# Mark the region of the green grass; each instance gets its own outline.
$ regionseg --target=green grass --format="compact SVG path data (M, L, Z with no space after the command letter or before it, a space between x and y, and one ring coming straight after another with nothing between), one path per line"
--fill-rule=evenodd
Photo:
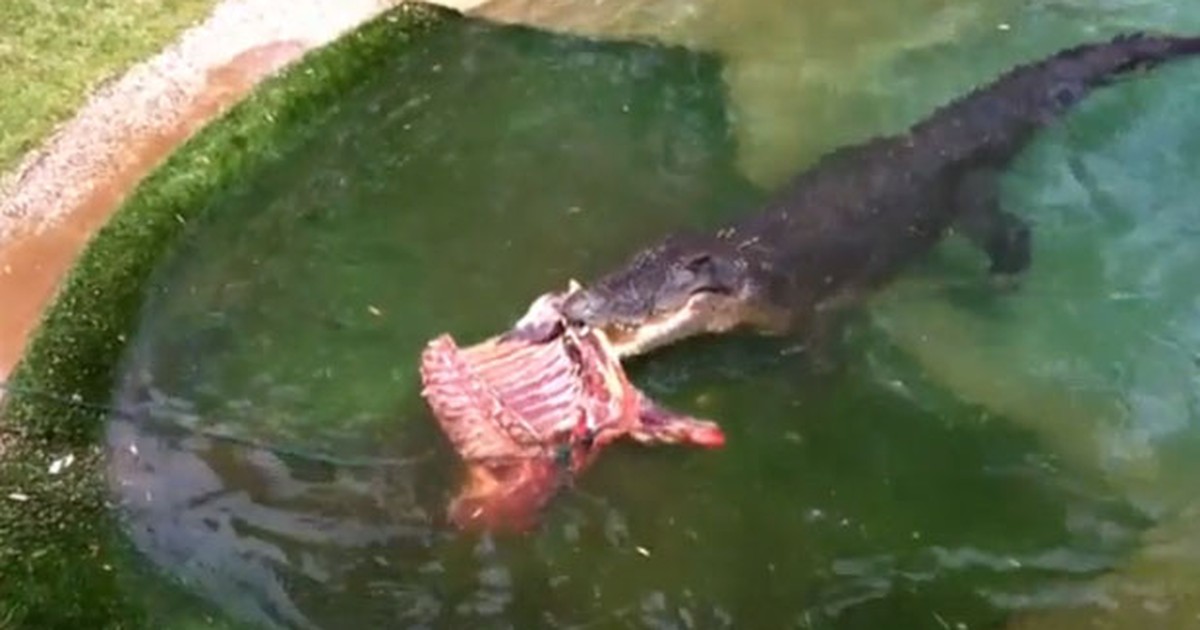
M434 27L448 12L406 5L309 56L305 61L266 83L221 120L203 130L154 172L89 244L50 309L11 381L15 390L46 391L87 400L106 400L115 366L142 299L141 288L158 261L203 209L212 192L249 181L297 129L327 115L345 92L397 54L402 54L414 35ZM103 420L95 411L65 408L58 402L15 394L0 405L0 429L17 438L0 465L0 627L73 628L135 628L152 626L140 601L158 594L132 593L113 570L124 550L114 534L103 483L102 457L97 444ZM45 472L50 461L69 452L79 459L65 474L50 476ZM23 501L9 499L14 492L28 497Z
M0 102L0 172L13 167L23 154L35 148L53 128L81 106L92 89L163 47L181 31L204 17L216 0L4 0L0 5L0 84L8 88Z

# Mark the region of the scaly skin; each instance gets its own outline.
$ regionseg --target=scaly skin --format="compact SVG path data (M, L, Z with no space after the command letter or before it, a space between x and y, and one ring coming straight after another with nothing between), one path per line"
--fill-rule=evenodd
M621 268L566 296L561 309L569 320L603 329L621 356L640 354L691 336L748 328L769 334L798 333L819 363L826 363L826 345L841 313L896 277L906 266L929 251L950 231L960 231L988 256L993 277L1010 280L1027 269L1031 260L1031 230L1024 221L999 207L995 177L1017 155L1036 131L1051 123L1093 90L1131 71L1200 52L1200 38L1136 34L1069 49L1045 59L1019 67L942 108L904 132L835 151L785 186L763 209L712 233L678 232L636 254Z
M941 109L903 133L839 150L797 177L760 211L713 233L679 232L638 253L621 268L566 296L562 309L569 319L606 329L619 355L637 355L688 337L748 327L766 333L796 333L817 346L833 328L833 316L890 280L952 230L960 230L989 256L993 276L1010 282L1031 264L1030 230L1024 222L998 207L995 177L1020 152L1031 136L1093 90L1128 72L1200 52L1200 37L1137 36L1069 49L1041 61L1019 67ZM1109 605L1026 612L1011 620L1010 630L1200 628L1200 599L1194 586L1200 581L1195 532L1200 531L1200 503L1192 500L1144 534L1143 546L1120 568L1093 585Z

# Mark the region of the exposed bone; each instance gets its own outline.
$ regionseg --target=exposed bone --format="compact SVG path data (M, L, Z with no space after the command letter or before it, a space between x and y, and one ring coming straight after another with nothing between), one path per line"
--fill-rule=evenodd
M603 446L624 437L646 444L690 444L709 447L720 446L725 440L717 424L676 413L654 403L628 381L613 349L601 331L566 325L557 309L563 294L547 294L537 299L512 331L461 349L448 334L432 339L421 356L422 393L446 436L468 466L467 483L451 505L450 516L460 527L524 528L536 521L536 515L566 479L588 468Z

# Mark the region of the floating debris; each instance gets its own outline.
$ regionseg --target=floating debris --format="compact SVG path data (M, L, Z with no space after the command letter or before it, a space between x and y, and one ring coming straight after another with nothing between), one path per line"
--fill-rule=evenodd
M74 463L75 459L74 454L67 454L66 456L55 459L50 465L48 471L52 475L58 475L69 467Z

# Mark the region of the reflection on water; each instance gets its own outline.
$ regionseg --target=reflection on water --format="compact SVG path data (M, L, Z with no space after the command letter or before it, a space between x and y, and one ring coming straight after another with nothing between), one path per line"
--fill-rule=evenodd
M429 553L438 535L430 514L419 501L420 482L436 476L420 465L429 458L414 458L411 463L372 467L331 465L319 460L299 458L239 442L203 436L169 422L171 414L145 400L127 417L114 420L109 425L110 476L119 501L119 512L137 549L154 563L167 568L183 584L243 620L260 625L301 628L342 627L342 610L355 610L360 622L425 621L438 614L440 598L417 582L389 585L387 568L398 558L415 563L406 567L421 572L439 571L438 561ZM342 594L346 600L337 610L326 609L317 591Z
M743 177L765 183L844 141L910 121L1000 68L1097 31L1187 14L1168 0L1078 8L1072 3L918 1L805 5L766 2L658 4L656 10L679 10L662 39L701 44L721 57L643 44L607 44L467 23L451 24L350 91L342 105L307 122L271 164L242 186L215 194L206 218L160 270L126 359L120 404L134 412L111 425L114 483L128 533L152 564L240 618L292 627L359 627L363 625L906 628L995 626L1017 611L1076 605L1102 608L1132 593L1180 591L1179 583L1094 581L1127 557L1151 516L1168 516L1193 496L1197 305L1189 278L1198 261L1190 244L1200 116L1175 116L1200 102L1195 64L1169 69L1098 96L1065 129L1047 133L1006 182L1014 208L1038 224L1036 272L1021 294L999 297L978 291L978 261L948 251L881 302L852 344L850 365L838 376L815 378L771 341L735 338L683 345L629 366L638 383L669 404L724 421L730 445L720 454L615 449L553 508L542 531L517 541L460 537L444 527L441 513L458 471L416 392L415 359L424 340L447 329L466 341L493 333L545 289L597 273L670 228L714 221L756 199ZM1144 549L1179 549L1182 528L1160 527L1168 542ZM1131 568L1163 566L1140 550ZM379 459L418 458L412 465L373 465Z
M1038 470L1032 454L996 458L995 447L1011 452L1020 439L1000 434L977 435L918 425L918 439L904 448L887 447L911 428L883 428L877 444L864 443L862 427L847 421L855 446L836 438L837 427L786 440L740 432L749 445L724 465L693 473L712 480L686 479L688 465L627 452L556 504L546 526L532 538L460 537L440 517L456 466L432 434L382 463L339 464L235 439L206 436L189 427L188 412L145 387L131 384L118 402L125 413L109 424L110 473L119 517L139 554L237 620L258 626L295 628L406 627L576 627L582 626L735 627L750 625L813 627L926 627L929 613L973 627L1002 611L1102 599L1086 579L1110 568L1135 535L1139 524L1112 499ZM929 458L929 470L913 470L913 451L932 446L947 453ZM941 510L932 497L959 494L958 504ZM978 460L992 460L985 470L947 470ZM795 457L812 462L789 474L779 469ZM806 484L804 478L825 474L841 481ZM960 494L967 487L984 494L974 500ZM853 447L868 449L865 457L849 453ZM878 397L859 390L857 399Z
M422 549L431 532L427 520L410 508L386 509L382 492L390 491L386 506L406 506L403 491L412 489L400 483L386 484L381 471L333 470L311 461L306 469L296 469L273 452L198 436L190 432L167 429L157 431L127 419L110 423L108 443L112 453L110 473L120 496L120 510L136 548L155 564L170 567L174 577L203 596L218 602L237 617L261 624L303 628L319 627L296 603L294 591L315 586L341 591L350 575L383 560L375 555L389 543Z

